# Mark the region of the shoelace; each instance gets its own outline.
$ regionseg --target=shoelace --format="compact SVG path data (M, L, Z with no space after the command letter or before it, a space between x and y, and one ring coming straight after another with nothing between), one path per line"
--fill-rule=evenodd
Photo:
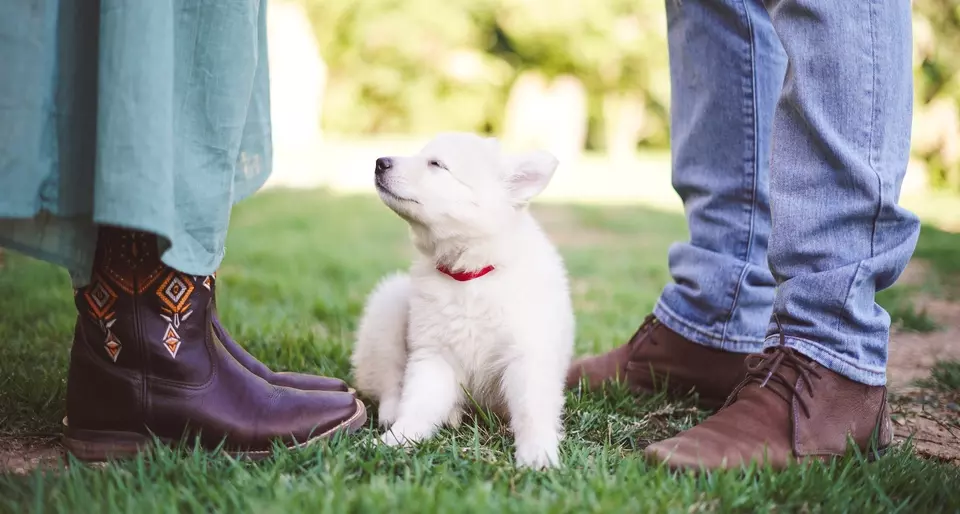
M781 368L785 366L796 371L804 381L810 398L814 398L814 391L812 378L822 378L813 365L793 349L786 346L785 334L778 316L774 315L774 319L777 325L779 333L779 345L766 348L760 353L751 354L746 358L747 378L739 384L728 398L724 406L728 406L738 395L745 386L754 382L760 382L760 388L767 388L789 404L794 397L802 410L805 417L810 418L809 410L803 397L795 392L795 386L782 373ZM791 392L792 399L778 387L767 387L771 381L782 386L784 390Z

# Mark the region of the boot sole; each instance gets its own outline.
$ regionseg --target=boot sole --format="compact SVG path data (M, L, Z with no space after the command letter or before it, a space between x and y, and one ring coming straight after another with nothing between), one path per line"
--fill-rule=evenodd
M65 450L82 462L97 462L134 457L145 449L154 444L155 439L149 436L133 432L71 429L67 424L67 418L63 418L65 427L62 442ZM288 450L300 450L341 433L351 434L356 432L366 424L367 416L364 404L357 398L356 403L357 409L353 416L334 427L303 442L285 445ZM273 455L273 450L224 450L225 453L233 457L249 460L261 460ZM177 441L160 438L160 443L172 447Z

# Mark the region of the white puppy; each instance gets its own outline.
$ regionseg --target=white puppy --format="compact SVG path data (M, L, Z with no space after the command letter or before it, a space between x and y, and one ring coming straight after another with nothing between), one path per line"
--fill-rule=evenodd
M430 438L442 424L458 426L462 413L473 401L508 418L515 437L517 466L539 468L557 465L564 397L564 380L572 354L575 324L564 265L560 256L527 209L527 203L547 186L559 162L546 151L505 156L496 140L469 134L454 133L438 136L417 155L377 159L375 184L382 201L410 224L413 242L420 255L407 274L386 277L368 297L352 359L357 390L379 402L379 421L388 429L382 440L391 446Z

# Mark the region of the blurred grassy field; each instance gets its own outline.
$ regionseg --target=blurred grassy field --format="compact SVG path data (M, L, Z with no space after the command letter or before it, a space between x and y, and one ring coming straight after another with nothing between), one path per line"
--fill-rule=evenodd
M614 160L601 153L588 151L572 162L562 161L550 185L537 201L543 203L588 203L598 205L641 205L651 209L671 213L683 213L682 203L671 185L669 150L648 150ZM322 164L294 169L276 170L268 186L325 187L335 192L347 194L372 193L371 178L373 161L382 156L415 154L428 141L429 137L385 135L360 138L327 136L316 156L322 156ZM926 224L954 232L960 232L960 197L949 192L928 190L917 183L922 181L922 171L911 170L904 184L900 204L918 214ZM505 143L505 148L517 150Z
M474 420L409 452L365 445L376 434L373 430L297 454L278 450L276 458L254 465L196 451L164 451L137 460L100 467L81 466L25 476L0 475L0 511L19 512L634 512L956 512L960 507L960 471L956 466L919 459L906 447L869 464L856 454L834 464L796 467L779 474L760 469L703 476L673 475L642 462L635 453L641 446L691 426L705 415L689 402L668 402L660 396L636 401L617 386L598 394L570 393L565 418L564 469L545 473L519 472L512 467L512 440L498 421ZM321 191L267 191L240 205L233 214L226 259L220 272L219 303L226 326L256 355L274 368L347 376L352 335L367 292L384 273L407 266L411 253L404 224L373 197L335 195ZM685 219L677 213L643 207L540 204L534 211L561 248L571 274L578 326L577 352L601 351L623 342L653 305L668 276L665 255L669 244L686 236ZM75 315L67 275L51 266L9 254L0 281L0 437L57 433L63 405L68 348ZM927 228L919 251L944 281L960 276L954 257L958 235ZM942 385L956 379L955 369L944 367Z

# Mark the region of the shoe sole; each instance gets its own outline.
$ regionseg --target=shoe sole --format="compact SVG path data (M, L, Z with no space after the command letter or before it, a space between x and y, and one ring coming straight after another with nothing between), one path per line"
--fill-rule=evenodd
M745 472L752 466L767 466L766 462L753 460L732 466L707 466L701 463L697 465L680 465L672 464L669 459L664 460L643 450L640 457L650 466L664 466L670 471L676 473L688 473L692 472L696 477L716 471L737 471ZM823 456L806 456L800 459L793 458L787 466L806 466L818 461L823 462L843 458L843 455L825 455ZM864 459L866 463L872 463L883 457L893 449L893 444L880 448L864 452ZM773 471L780 472L785 469L781 467L774 467Z
M63 421L65 426L62 443L66 451L82 462L99 462L133 457L154 444L155 439L144 434L118 431L98 431L71 429L67 424L67 417ZM285 445L288 450L300 450L341 433L351 434L356 432L366 424L367 416L364 404L357 398L356 403L357 409L353 416L334 427L303 442ZM249 460L261 460L273 455L273 450L224 450L225 453L233 457ZM175 441L160 438L160 442L168 446L174 445Z

